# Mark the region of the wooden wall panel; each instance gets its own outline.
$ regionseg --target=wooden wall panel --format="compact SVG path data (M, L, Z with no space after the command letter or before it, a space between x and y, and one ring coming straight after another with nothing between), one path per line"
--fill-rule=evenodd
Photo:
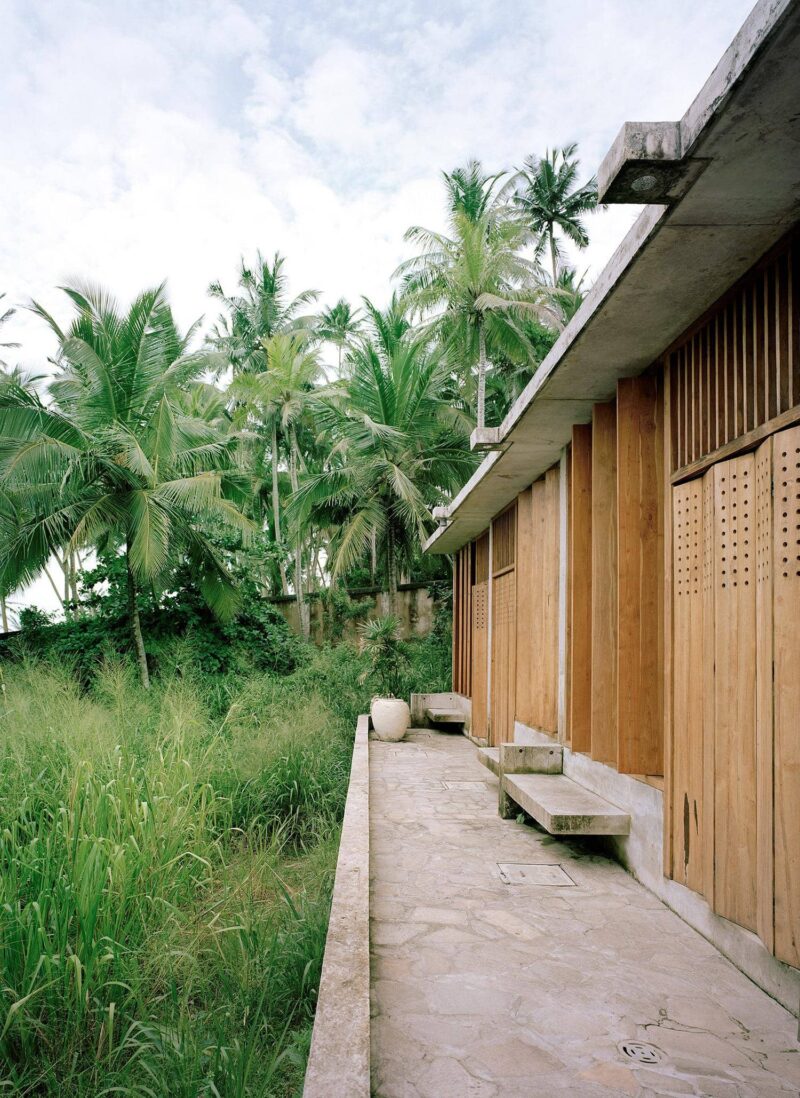
M702 481L696 480L675 487L672 491L673 558L672 569L674 598L672 631L673 637L672 757L671 761L672 877L696 891L703 891L704 851L703 847L704 699L704 611L703 568L704 522Z
M453 570L452 689L467 696L471 694L471 642L472 626L471 599L473 546L468 544L455 554Z
M544 576L546 564L545 541L546 501L546 482L541 478L531 486L531 536L529 594L531 641L531 660L527 667L528 675L525 709L528 719L518 718L531 727L540 727L542 708L541 700L544 688L543 666L541 657L542 641L541 629L544 618Z
M570 487L570 508L571 526L570 549L570 684L567 691L567 703L570 708L570 724L573 751L589 751L591 747L591 424L583 424L572 428L572 477Z
M592 424L592 699L591 754L595 760L615 765L617 760L617 530L616 507L616 412L615 401L594 406Z
M541 671L542 679L541 704L537 726L548 732L556 733L558 729L558 633L559 585L560 505L560 466L554 466L546 472L544 502L545 507L542 586L543 614L541 628Z
M532 679L536 650L536 633L534 613L534 586L542 581L534 565L536 545L533 530L532 489L528 488L517 497L517 544L516 555L517 601L516 678L516 718L530 727L533 723L533 686Z
M492 651L490 739L493 746L513 741L515 705L516 659L516 572L512 569L504 572L492 581Z
M714 550L715 566L714 617L714 908L719 914L751 929L756 929L757 848L756 843L756 687L755 500L755 461L752 453L717 465L709 475L714 478Z
M773 590L772 439L760 446L755 456L755 531L756 645L756 756L757 812L757 932L770 950L774 948L774 791L773 671Z
M617 392L617 545L618 549L617 658L618 771L625 773L657 775L663 773L663 672L659 604L661 596L661 440L658 421L659 410L658 381L653 375L621 380Z
M776 957L792 965L800 967L800 426L780 433L773 440L774 509L773 514L773 557L774 717L775 831L774 846L775 868L775 924L774 941Z
M488 738L488 643L489 631L488 608L488 579L473 585L471 601L472 623L472 683L471 734L477 738Z

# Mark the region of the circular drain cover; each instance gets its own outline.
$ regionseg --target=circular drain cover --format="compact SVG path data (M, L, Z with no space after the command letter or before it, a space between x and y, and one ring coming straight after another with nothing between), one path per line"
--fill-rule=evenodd
M661 1062L664 1056L660 1049L652 1045L645 1043L630 1041L626 1041L621 1043L618 1047L623 1054L629 1058L640 1063L649 1064L655 1064Z

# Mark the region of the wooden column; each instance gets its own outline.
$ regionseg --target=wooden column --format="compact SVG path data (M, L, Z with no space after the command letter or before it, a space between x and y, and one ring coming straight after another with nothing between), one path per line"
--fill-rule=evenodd
M591 748L592 616L592 427L588 424L574 426L572 430L572 455L570 497L570 654L569 721L572 751L589 752Z
M591 755L596 760L615 765L617 760L617 566L616 471L616 401L594 406L592 422L592 666Z
M658 379L652 375L620 380L617 391L617 536L618 560L617 651L617 712L618 726L617 767L623 773L658 775L663 774L663 674L660 600L662 589L662 449Z

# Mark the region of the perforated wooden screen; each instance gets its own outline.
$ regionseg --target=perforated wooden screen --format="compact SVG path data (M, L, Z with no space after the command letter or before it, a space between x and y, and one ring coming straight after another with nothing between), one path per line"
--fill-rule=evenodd
M769 258L741 282L668 356L671 392L672 472L683 468L800 405L800 236L796 230Z

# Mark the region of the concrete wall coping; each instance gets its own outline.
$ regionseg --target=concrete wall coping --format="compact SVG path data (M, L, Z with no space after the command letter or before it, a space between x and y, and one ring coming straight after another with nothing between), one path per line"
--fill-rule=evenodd
M368 715L358 718L332 901L317 1007L303 1093L304 1098L370 1098L370 966L369 943L369 778Z

